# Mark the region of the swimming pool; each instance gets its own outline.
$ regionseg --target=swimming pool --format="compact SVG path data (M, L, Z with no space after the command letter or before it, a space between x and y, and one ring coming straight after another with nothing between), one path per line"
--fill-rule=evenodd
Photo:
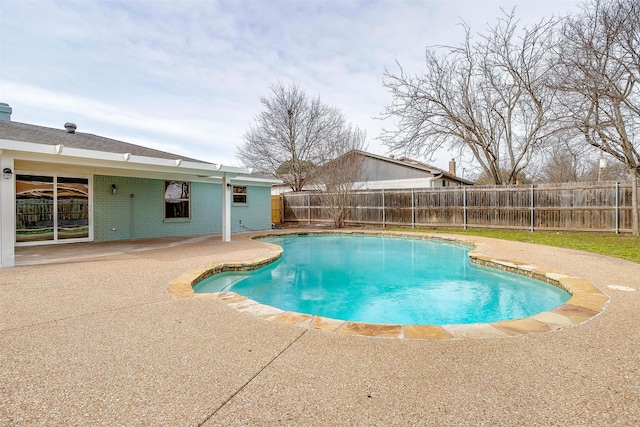
M320 234L269 237L263 240L283 247L283 256L274 263L251 272L229 272L216 275L197 284L193 290L198 293L232 291L263 304L285 310L343 320L383 324L422 324L437 325L483 323L526 317L549 310L565 303L571 297L566 291L539 281L472 264L467 255L469 248L463 245L433 240L387 236L343 235Z

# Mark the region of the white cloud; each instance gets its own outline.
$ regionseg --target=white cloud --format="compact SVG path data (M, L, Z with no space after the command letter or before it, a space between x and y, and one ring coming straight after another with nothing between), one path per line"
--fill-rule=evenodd
M353 123L368 131L370 151L384 154L386 150L375 140L384 124L375 118L391 100L381 83L384 70L396 71L396 59L409 71L419 71L427 45L459 43L462 31L456 25L463 18L479 31L498 15L501 6L508 10L516 3L524 24L555 13L564 14L577 4L572 1L328 1L226 1L47 2L3 1L0 30L2 49L0 53L0 102L7 102L14 108L14 120L60 128L65 121L77 121L79 129L214 162L235 163L235 149L260 109L258 97L269 94L269 86L278 80L285 82L295 81L310 94L340 108ZM445 153L434 164L444 168L453 153Z

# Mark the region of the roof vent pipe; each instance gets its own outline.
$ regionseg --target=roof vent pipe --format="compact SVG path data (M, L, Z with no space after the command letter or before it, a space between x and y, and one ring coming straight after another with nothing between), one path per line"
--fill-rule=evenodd
M12 108L8 105L10 104L0 102L0 120L5 121L11 121Z
M76 124L68 122L64 125L67 133L69 133L74 134L77 128Z

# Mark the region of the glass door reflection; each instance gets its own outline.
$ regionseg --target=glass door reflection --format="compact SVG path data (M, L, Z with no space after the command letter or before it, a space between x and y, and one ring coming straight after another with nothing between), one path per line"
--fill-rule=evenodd
M16 179L16 243L23 243L53 241L89 238L89 178L63 177L17 174Z
M57 239L66 239L89 238L89 226L88 191L89 190L88 179L82 178L57 177Z
M23 175L16 175L16 242L30 242L54 240L54 190L53 177L47 176Z

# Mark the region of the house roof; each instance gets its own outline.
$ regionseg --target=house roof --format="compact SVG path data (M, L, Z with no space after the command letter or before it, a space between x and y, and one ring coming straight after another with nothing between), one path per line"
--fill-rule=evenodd
M441 176L450 180L457 181L469 185L474 185L473 181L467 180L442 169L436 167L420 161L406 157L393 158L357 150L353 150L363 156L410 168L427 172L434 176Z
M39 162L64 164L67 169L71 168L96 171L124 176L143 176L161 179L185 179L215 182L225 176L240 184L268 186L282 182L272 177L254 176L248 168L217 164L145 147L88 133L74 132L70 133L65 129L57 129L0 119L0 154L4 150L14 153L14 158L21 161L23 167L27 167L24 162Z
M206 164L211 163L141 146L92 134L79 132L69 133L64 129L57 129L11 121L0 120L0 138L15 141L35 143L54 146L59 145L69 148L92 150L111 153L128 153L132 155L172 160L180 160Z

